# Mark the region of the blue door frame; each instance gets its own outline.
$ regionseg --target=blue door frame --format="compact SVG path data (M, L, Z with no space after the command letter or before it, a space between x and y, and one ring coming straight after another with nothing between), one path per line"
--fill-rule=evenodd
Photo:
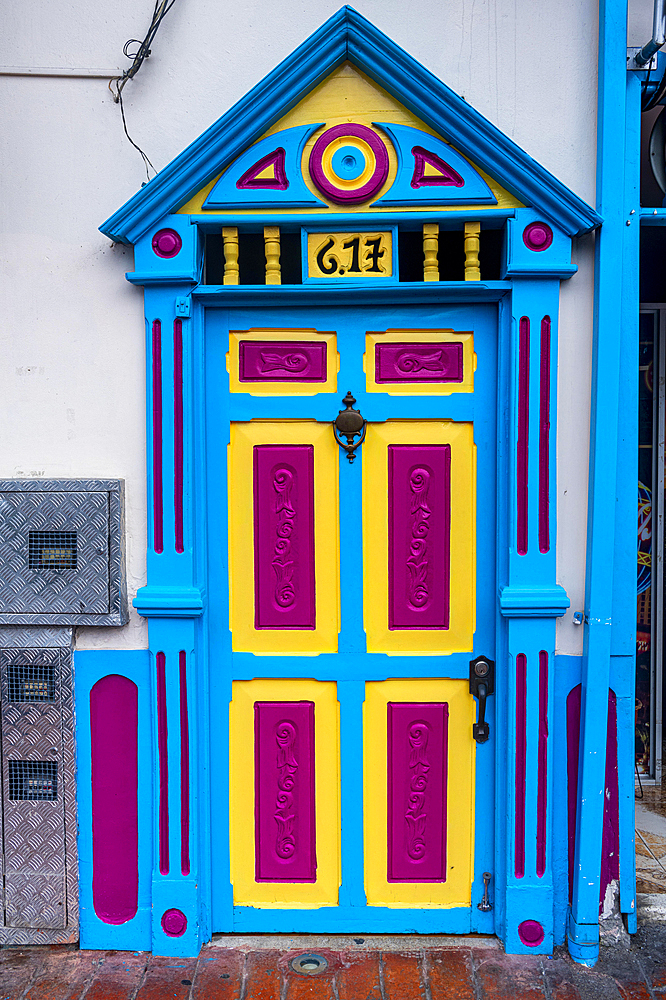
M282 308L287 299L306 309L337 302L342 290L297 289L244 286L223 289L186 285L169 278L146 286L149 438L149 517L148 586L138 593L134 606L149 619L151 705L162 703L166 737L160 731L159 712L154 710L151 724L154 767L153 819L141 838L140 884L151 883L153 917L150 937L135 923L137 945L162 954L191 955L218 929L232 930L233 901L228 876L219 869L229 855L220 813L228 801L228 774L224 765L228 743L228 717L212 707L228 702L230 674L214 667L218 644L229 649L225 621L211 619L210 598L216 571L207 561L212 477L206 463L206 395L211 366L207 365L205 315L209 307L227 329L235 310ZM536 756L540 735L540 652L548 655L545 731L552 732L555 620L569 603L555 581L555 516L551 516L548 550L539 547L540 457L550 472L546 485L549 511L555 512L555 457L558 278L537 274L508 281L399 286L390 289L356 288L343 291L345 308L376 306L386 314L393 306L436 312L497 310L497 432L488 466L497 468L494 609L498 671L507 681L495 696L494 859L490 864L494 929L511 952L548 951L563 934L562 918L554 912L553 875L561 852L553 838L554 762L561 750L547 740L544 802L545 862L538 874L536 856L539 780L535 769L527 768L523 794L516 803L516 657L524 657L525 728L522 749L528 761ZM527 553L517 552L517 465L520 391L530 401L522 431L530 436L526 505ZM176 514L171 474L179 445L172 418L179 405L178 385L182 385L184 551L177 551ZM82 916L82 943L111 948L117 932L89 910ZM155 474L162 469L162 551L156 551ZM362 693L354 682L347 683L350 727L360 714ZM299 401L306 413L330 420L346 387L319 410ZM518 928L527 919L543 928L540 942L525 943ZM175 909L186 917L187 927L177 936L170 935L167 915ZM520 367L521 321L528 319L533 333ZM521 874L516 865L516 830L524 830L525 856ZM122 653L106 654L108 672L125 673ZM91 857L90 830L83 824L80 847L84 865ZM544 440L541 402L546 388L550 399L548 433ZM540 334L544 317L550 317L550 338L544 367L544 342ZM77 673L79 699L88 698L87 670ZM535 217L531 210L520 210L514 224L524 227ZM447 412L464 415L463 402L449 398ZM189 729L183 755L183 693ZM479 876L484 864L477 855L475 902L480 896ZM93 664L97 653L81 654L79 665ZM378 403L358 394L369 415ZM226 502L226 489L215 491L215 505ZM89 738L84 731L79 736L83 760ZM186 774L189 813L182 812ZM189 871L182 867L184 843L188 849ZM157 461L152 441L159 441L161 465Z

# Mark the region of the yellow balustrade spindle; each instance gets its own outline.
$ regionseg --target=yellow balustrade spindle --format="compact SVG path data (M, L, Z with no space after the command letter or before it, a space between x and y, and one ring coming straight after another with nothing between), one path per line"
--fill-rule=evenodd
M465 281L477 281L481 280L479 255L480 241L480 222L469 222L464 224L465 273Z
M223 238L225 262L223 284L226 285L239 285L239 267L238 263L239 251L238 227L223 227L222 232Z
M423 224L423 244L424 262L423 281L439 281L438 251L439 223L431 223L429 224Z
M281 285L280 248L280 229L276 226L264 226L265 255L266 260L265 277L266 285Z

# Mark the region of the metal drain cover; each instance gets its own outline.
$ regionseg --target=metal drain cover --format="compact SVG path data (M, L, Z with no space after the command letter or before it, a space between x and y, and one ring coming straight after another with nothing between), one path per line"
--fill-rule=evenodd
M312 976L319 974L326 970L328 966L328 960L321 955L312 953L298 955L292 959L290 963L292 970L301 975Z

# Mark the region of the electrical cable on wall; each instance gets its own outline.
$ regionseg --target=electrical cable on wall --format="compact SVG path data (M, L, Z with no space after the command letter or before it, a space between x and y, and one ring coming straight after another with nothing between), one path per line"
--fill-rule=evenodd
M129 142L137 149L143 159L148 182L150 179L149 166L155 175L157 171L147 155L130 136L127 126L122 96L122 91L127 82L136 76L144 61L151 53L151 45L164 18L177 0L155 0L155 6L149 28L143 40L129 39L123 47L123 52L126 58L132 59L132 64L120 77L115 77L109 81L109 89L115 102L120 104L121 115L124 130ZM139 46L133 54L130 50L130 46Z

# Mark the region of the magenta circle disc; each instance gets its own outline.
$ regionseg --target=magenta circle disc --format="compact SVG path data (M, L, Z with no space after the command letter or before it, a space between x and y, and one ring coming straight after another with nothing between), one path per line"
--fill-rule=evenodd
M319 190L333 201L346 204L360 203L371 198L381 189L388 175L389 161L387 149L379 136L369 127L358 124L342 124L326 130L316 142L310 156L309 167L312 179ZM329 177L324 170L323 161L324 154L330 143L339 138L360 139L369 146L375 158L375 167L368 181L359 188L351 189L339 186L335 181L335 176Z
M539 252L546 250L553 243L553 233L551 227L545 223L541 222L535 222L527 226L523 233L523 240L526 246L532 251Z
M176 908L166 910L161 919L161 925L166 935L172 937L179 937L183 935L187 927L187 919L184 913Z
M535 947L543 942L545 935L544 930L541 924L537 921L529 919L520 923L518 927L518 932L521 942L530 947Z
M170 258L176 256L182 247L182 240L179 234L175 230L169 229L162 229L153 236L152 243L152 248L157 255L164 258Z

